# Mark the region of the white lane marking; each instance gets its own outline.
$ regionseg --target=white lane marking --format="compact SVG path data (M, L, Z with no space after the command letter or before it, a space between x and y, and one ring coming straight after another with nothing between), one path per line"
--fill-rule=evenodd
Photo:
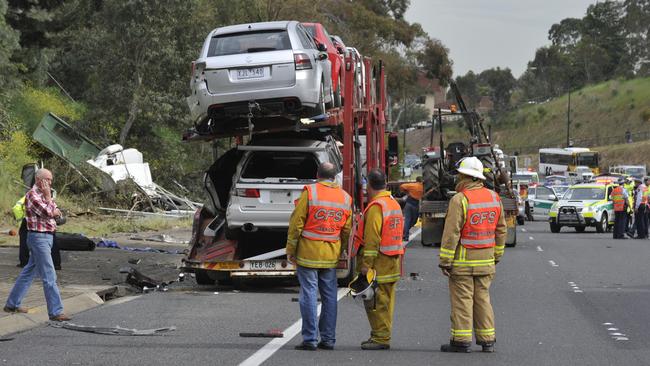
M529 240L534 240L534 237L533 236L529 236Z
M607 326L612 325L613 325L613 323L605 322L606 323L602 323L602 325L609 325Z
M610 335L613 336L625 336L625 334L617 332L611 332Z
M629 339L628 337L620 336L616 336L618 337L614 337L613 336L614 340L619 341L628 341Z
M523 231L521 232L526 232L528 231L524 228L520 229Z
M617 331L620 329L616 328L615 328L611 327L613 328L609 328L606 330L611 331Z
M543 252L544 250L540 247L542 246L537 246L537 251L539 252Z
M573 281L567 283L571 286L574 286L575 284L575 282L571 282Z
M281 338L275 338L270 341L260 349L248 358L239 364L241 366L256 366L260 365L300 333L302 326L302 319L300 319L292 325L284 330L284 336ZM341 288L337 294L337 301L344 297L349 290ZM321 309L321 304L319 304L317 310L317 315L320 315Z
M409 240L409 241L413 240L416 236L420 234L422 229L421 228L417 228L417 230L411 234L410 233Z
M574 290L574 293L583 293L583 291L581 290Z
M551 266L554 267L558 267L560 266L553 261L554 260L550 260L548 261Z

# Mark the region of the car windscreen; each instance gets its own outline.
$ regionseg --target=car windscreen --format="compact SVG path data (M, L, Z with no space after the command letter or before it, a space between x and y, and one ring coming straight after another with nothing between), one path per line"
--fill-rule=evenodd
M557 197L562 197L564 193L568 190L568 187L566 186L553 186L552 188L554 191Z
M219 35L212 38L208 50L208 57L269 51L282 50L287 50L292 48L289 36L287 30L266 30L266 31L235 33Z
M285 178L286 179L303 181L316 179L318 162L314 153L304 152L262 151L251 152L243 169L241 176L242 179L260 179L258 180Z
M585 187L583 188L569 188L563 197L564 200L601 200L605 199L605 188L589 188Z

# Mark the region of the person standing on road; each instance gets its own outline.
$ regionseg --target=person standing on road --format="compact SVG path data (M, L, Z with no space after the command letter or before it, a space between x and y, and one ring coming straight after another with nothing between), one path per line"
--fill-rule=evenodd
M19 233L19 263L16 267L25 267L27 264L30 256L29 249L27 245L27 224L25 210L25 196L21 197L12 208L12 212L17 222L20 222ZM54 237L51 255L55 270L61 270L61 258L59 249L56 244L56 240Z
M39 169L36 173L36 181L34 187L26 194L25 203L25 210L27 225L27 242L31 255L27 264L18 276L3 311L15 313L27 313L26 309L19 306L26 295L36 273L41 277L48 311L49 319L55 321L66 321L71 319L63 313L63 307L58 287L56 282L57 278L51 256L51 252L53 244L53 237L57 227L55 218L60 217L61 213L51 195L51 185L53 177L52 173L46 169Z
M648 232L646 216L647 204L647 186L640 181L636 181L638 182L635 192L634 199L634 206L635 214L634 212L635 223L637 234L636 239L648 239Z
M401 276L401 260L404 253L404 244L402 238L404 227L404 218L399 204L386 189L386 176L380 169L372 169L368 175L367 191L370 201L363 214L363 218L358 227L355 236L353 255L358 257L357 262L357 271L365 276L371 268L375 271L377 286L373 299L369 301L364 301L365 310L371 327L370 338L360 344L363 350L379 350L390 349L396 285Z
M613 236L614 239L627 239L625 236L629 206L628 205L628 199L627 190L623 186L623 181L619 180L618 184L612 191L610 195L614 207L615 217Z
M634 198L635 186L634 179L629 176L625 178L623 186L627 194L627 201L628 205L626 223L626 233L630 238L634 238L634 232L636 227L635 222L636 217L634 215Z
M407 193L404 209L403 208L404 216L404 225L403 240L408 242L409 240L410 230L417 222L419 215L419 209L420 201L424 193L424 189L421 176L418 176L415 183L405 183L399 186L400 191Z
M341 243L348 243L352 224L351 198L335 181L336 169L332 163L322 163L318 168L317 177L319 182L305 187L290 218L286 250L288 260L297 266L297 274L300 286L299 302L302 320L302 343L294 348L301 350L334 349L337 312L337 287L336 268L341 251ZM318 292L321 296L322 310L320 321L317 314L317 302ZM320 342L317 341L320 332Z
M472 328L476 336L476 343L482 346L482 352L494 352L495 334L494 314L490 300L489 289L495 274L495 266L500 260L504 252L507 228L501 200L495 192L484 187L483 164L475 157L468 157L461 160L458 166L459 180L456 186L457 194L450 200L443 233L439 257L439 265L443 274L449 278L449 287L451 306L451 333L450 342L441 346L441 352L471 352Z

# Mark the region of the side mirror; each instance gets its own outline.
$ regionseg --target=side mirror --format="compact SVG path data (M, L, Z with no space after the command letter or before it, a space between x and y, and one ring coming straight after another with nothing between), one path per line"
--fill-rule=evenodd
M558 201L559 200L557 196L554 194L552 194L549 196L550 200L554 201Z
M322 52L318 54L318 59L319 61L323 61L328 59L328 57L327 53Z
M321 43L318 43L317 46L317 50L323 52L327 52L327 46Z

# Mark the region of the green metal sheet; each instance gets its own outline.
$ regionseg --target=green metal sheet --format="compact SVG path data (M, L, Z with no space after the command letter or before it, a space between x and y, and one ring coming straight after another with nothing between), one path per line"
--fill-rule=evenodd
M48 113L43 118L33 133L33 138L53 153L77 167L83 166L87 160L95 158L101 150L94 142L84 135L77 131L67 123L52 113Z

